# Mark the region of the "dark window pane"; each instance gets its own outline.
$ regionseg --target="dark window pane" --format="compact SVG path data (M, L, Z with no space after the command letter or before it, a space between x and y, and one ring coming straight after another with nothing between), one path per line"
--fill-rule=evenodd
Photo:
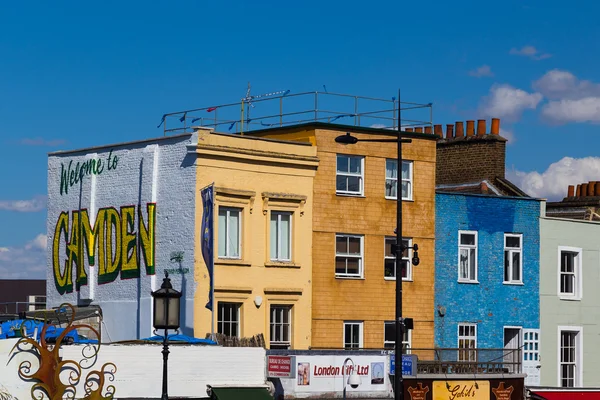
M395 239L387 239L386 237L385 242L385 256L389 256L387 257L394 256L394 255L392 251L392 246L395 242Z
M385 323L385 333L384 331L385 338L384 340L388 342L395 342L395 323L391 322L393 323Z
M348 190L347 185L347 177L343 176L337 176L336 179L336 190L339 191L346 191Z
M346 272L346 259L341 257L336 257L336 273L339 274L345 274Z
M387 277L395 277L395 260L393 259L387 259L385 260L384 271L384 276Z
M351 176L347 178L347 183L348 187L347 190L353 192L360 192L360 177Z
M475 245L475 235L473 234L468 234L462 233L461 236L460 242L464 245Z
M336 253L341 254L347 254L348 248L347 243L347 239L348 238L339 236L337 237L336 238Z
M337 171L342 172L348 172L348 157L346 156L341 155L337 155Z
M350 172L353 173L360 173L361 171L361 157L350 157Z
M359 261L360 260L351 258L347 260L347 273L350 274L359 274Z
M360 245L361 243L361 238L351 237L348 239L349 245L349 253L352 254L360 255L361 251Z

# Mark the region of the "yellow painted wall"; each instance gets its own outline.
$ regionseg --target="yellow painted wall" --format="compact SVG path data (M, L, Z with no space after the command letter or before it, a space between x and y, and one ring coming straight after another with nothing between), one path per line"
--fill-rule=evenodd
M205 308L209 291L208 273L202 257L199 235L202 219L202 203L200 189L214 182L216 189L215 204L215 321L217 316L217 305L219 301L241 303L240 316L241 321L240 336L246 338L263 332L267 345L270 339L269 327L270 317L269 309L271 304L292 305L292 349L307 349L311 343L312 261L313 181L318 163L315 147L296 143L286 143L232 135L215 134L208 131L199 130L196 165L197 169L196 240L196 259L195 336L204 338L211 330L211 312ZM223 260L218 258L218 206L230 206L243 208L242 221L242 251L240 260ZM270 211L292 211L292 263L274 263L270 261L269 243ZM255 301L259 296L263 303L257 307Z
M335 144L334 137L346 133L347 127L334 128L333 124L331 129L297 129L265 131L258 136L292 139L316 143L320 162L314 185L313 250L313 273L312 348L341 348L343 344L343 322L350 320L363 321L364 337L363 348L384 348L384 322L395 320L395 280L384 280L384 237L393 235L396 224L396 201L385 199L385 158L397 159L397 148L395 143L360 142L353 145ZM413 281L403 283L403 316L413 318L415 325L412 335L412 348L434 348L434 300L435 176L436 140L413 138L412 143L403 144L403 160L413 160L413 201L403 201L403 235L419 245L420 264L413 267ZM364 235L364 279L344 279L335 277L335 233L357 234ZM365 156L364 197L356 197L336 195L336 157L338 153ZM358 133L350 132L358 138L390 138L390 136L377 135L376 131Z

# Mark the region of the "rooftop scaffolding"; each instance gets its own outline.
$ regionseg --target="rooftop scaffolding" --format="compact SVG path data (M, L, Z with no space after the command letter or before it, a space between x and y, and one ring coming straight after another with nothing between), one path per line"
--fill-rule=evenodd
M399 120L401 127L431 127L433 117L432 103L423 104L399 101L396 97L385 99L317 91L292 94L288 90L263 95L253 96L248 93L240 102L181 111L164 114L158 127L163 127L164 135L179 134L193 131L193 127L200 126L212 128L218 132L243 134L249 131L302 124L312 122L334 123L374 128L397 129Z

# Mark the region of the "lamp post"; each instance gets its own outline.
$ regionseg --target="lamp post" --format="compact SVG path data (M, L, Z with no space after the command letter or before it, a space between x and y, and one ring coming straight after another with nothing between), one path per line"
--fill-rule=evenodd
M344 135L339 136L335 138L336 142L342 144L355 144L359 142L382 142L397 143L397 194L396 227L395 231L396 237L396 243L393 247L393 251L395 255L396 276L395 315L395 364L394 387L394 400L403 400L403 381L401 365L403 349L402 344L404 328L404 320L402 316L402 276L400 275L403 252L408 249L414 249L414 254L412 261L415 266L419 263L418 252L418 245L408 246L404 246L402 239L402 189L400 184L401 180L400 178L402 163L402 143L410 143L411 139L401 139L401 125L399 120L398 122L397 137L393 139L360 139L353 136L348 132ZM400 114L400 103L398 113Z
M165 276L161 288L151 293L153 300L153 325L155 330L164 329L163 350L162 349L163 359L163 365L162 400L168 400L167 380L168 372L167 364L169 351L168 334L168 329L177 330L180 325L180 300L182 293L174 289L168 276L168 272L165 271Z
M356 370L354 361L349 357L344 360L342 369L343 381L343 399L346 400L346 389L348 383L352 388L356 388L360 385L361 381L358 375ZM352 362L352 371L347 382L345 377L346 365L348 362Z

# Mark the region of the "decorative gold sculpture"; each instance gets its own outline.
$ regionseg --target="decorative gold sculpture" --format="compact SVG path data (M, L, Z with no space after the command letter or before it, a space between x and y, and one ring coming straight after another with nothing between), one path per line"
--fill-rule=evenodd
M25 320L21 326L21 338L10 351L18 353L23 352L33 354L38 360L38 367L35 371L30 360L20 362L18 374L21 379L35 382L31 390L32 399L39 400L47 398L51 400L74 399L76 395L76 387L80 381L82 371L91 368L96 362L100 344L86 344L82 351L82 358L79 362L72 360L63 360L59 355L60 348L68 334L80 328L86 329L94 333L99 340L99 332L88 324L74 324L75 316L75 309L71 304L63 303L56 311L63 314L68 307L71 311L71 316L67 325L57 338L55 343L48 343L46 337L47 330L54 325L46 318L41 332L39 342L34 338L26 337L25 332ZM112 382L117 369L113 363L106 363L98 370L92 370L86 375L84 387L85 391L84 399L97 400L108 400L114 398L115 388L113 384L104 388L107 379Z

